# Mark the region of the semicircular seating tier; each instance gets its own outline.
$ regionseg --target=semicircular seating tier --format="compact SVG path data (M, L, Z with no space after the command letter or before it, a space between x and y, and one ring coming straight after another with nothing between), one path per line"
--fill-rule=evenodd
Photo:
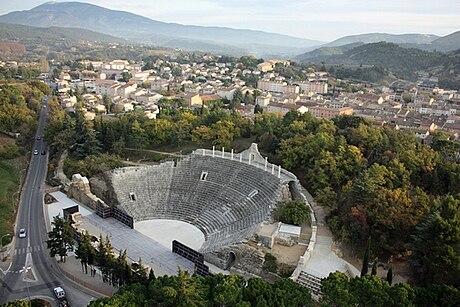
M166 162L156 166L128 167L114 170L111 174L112 185L118 206L137 221L157 219L168 219L184 221L193 225L200 229L205 236L205 242L201 248L200 252L209 252L234 243L239 242L252 235L263 222L267 220L281 196L282 183L280 179L275 175L262 169L246 163L218 157L204 156L192 154L174 164L174 162Z

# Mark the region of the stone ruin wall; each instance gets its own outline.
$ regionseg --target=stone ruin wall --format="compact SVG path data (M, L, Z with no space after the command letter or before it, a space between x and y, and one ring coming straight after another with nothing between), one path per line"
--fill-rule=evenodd
M68 197L72 198L94 210L95 210L97 204L105 205L104 201L92 193L89 181L86 177L84 177L79 174L74 174L72 177L72 181L70 185L67 193Z

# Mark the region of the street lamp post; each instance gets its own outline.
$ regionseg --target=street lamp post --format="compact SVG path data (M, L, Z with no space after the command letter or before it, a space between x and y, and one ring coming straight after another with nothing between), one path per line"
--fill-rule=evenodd
M31 303L30 294L29 283L27 278L27 274L28 272L31 268L31 266L26 266L28 267L23 267L23 269L19 271L21 272L19 273L24 273L24 279L26 279L28 295L29 302L29 306Z

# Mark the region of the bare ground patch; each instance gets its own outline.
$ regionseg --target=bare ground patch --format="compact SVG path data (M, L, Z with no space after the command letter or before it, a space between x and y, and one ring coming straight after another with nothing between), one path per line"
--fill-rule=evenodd
M0 133L0 145L9 145L15 143L15 139L7 135Z

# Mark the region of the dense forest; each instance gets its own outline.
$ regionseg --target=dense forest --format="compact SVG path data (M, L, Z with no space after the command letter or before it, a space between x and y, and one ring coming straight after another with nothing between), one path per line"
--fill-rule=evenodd
M24 82L20 81L13 84L6 84L0 85L0 132L6 133L10 135L18 135L18 139L15 143L4 146L0 145L0 156L7 158L13 158L19 155L19 150L21 146L26 145L30 138L33 138L34 130L36 126L38 112L40 108L41 99L50 93L48 86L39 81L30 81ZM21 71L27 74L30 70L26 69ZM0 76L2 72L0 69Z

